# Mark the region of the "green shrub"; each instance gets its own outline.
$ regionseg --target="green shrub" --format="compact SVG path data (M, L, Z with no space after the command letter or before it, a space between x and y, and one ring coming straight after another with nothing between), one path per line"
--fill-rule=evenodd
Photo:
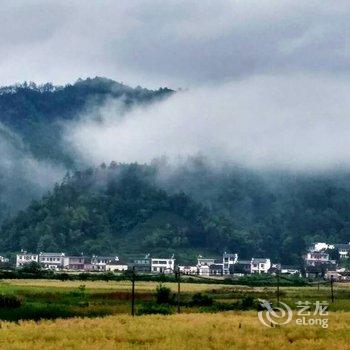
M190 304L192 306L209 306L213 305L213 298L207 294L197 293L193 295Z
M146 303L148 304L144 304L138 309L137 314L137 315L152 314L158 314L167 315L172 314L172 310L170 309L169 305L161 305L154 303Z
M173 298L172 297L170 288L163 286L161 283L157 286L156 291L156 299L158 304L167 304L171 303Z
M10 295L6 295L2 294L1 296L0 294L0 308L10 308L8 309L15 308L19 308L22 304L22 299L16 296Z

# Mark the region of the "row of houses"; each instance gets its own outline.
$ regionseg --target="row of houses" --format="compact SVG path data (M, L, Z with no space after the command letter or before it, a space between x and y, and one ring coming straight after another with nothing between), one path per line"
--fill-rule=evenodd
M69 256L64 253L57 253L43 252L36 254L23 251L16 255L16 267L20 268L32 262L39 263L44 269L59 270L92 271L113 272L121 272L133 268L140 273L162 273L167 274L174 273L175 269L175 261L174 257L166 258L151 257L150 254L132 259L127 262L123 262L116 256L97 256L87 257L83 255L77 256ZM238 254L225 253L219 258L206 258L199 255L196 265L187 265L177 266L182 274L208 276L224 276L236 274L268 273L272 265L270 259L262 258L253 258L249 260L238 260Z
M308 277L318 277L333 278L337 277L338 280L348 280L349 278L347 270L343 268L339 267L339 264L350 257L350 244L330 244L323 242L317 242L310 246L307 252L304 256L305 274ZM333 258L337 256L337 259ZM332 254L333 260L331 257Z
M339 245L333 245L334 248L324 243L315 243L304 256L304 267L302 272L300 268L293 266L284 266L280 264L273 264L269 258L252 258L248 260L239 259L238 254L225 252L222 256L215 258L211 258L199 256L195 265L176 265L182 274L206 276L231 276L236 275L277 273L284 274L300 275L304 274L308 277L325 277L329 271L338 271L338 265L337 261L330 258L329 249L340 249ZM20 268L33 261L41 264L43 268L55 270L95 271L110 272L121 272L133 268L140 273L157 273L170 274L175 271L175 261L174 257L164 258L154 257L149 254L131 259L126 262L122 261L116 256L96 256L88 257L83 255L75 256L70 256L63 253L54 253L42 252L38 254L34 254L23 251L16 256L16 267ZM346 245L341 245L342 253L346 251L350 252L350 244ZM347 255L343 253L340 259L346 259Z
M309 247L308 252L314 253L321 252L328 252L337 251L340 259L348 259L350 256L350 242L347 244L331 244L324 242L316 242L318 243L314 243Z
M197 260L197 264L194 266L179 266L180 270L183 274L197 274L201 276L218 276L239 275L257 273L268 273L272 265L270 259L264 258L253 258L249 260L238 260L238 254L233 254L225 252L222 257L218 259L212 258L206 258L199 256Z
M119 270L127 269L122 262L120 262L118 257L109 257L97 256L87 257L82 255L76 256L66 256L64 252L58 253L42 252L38 254L31 253L23 251L16 255L16 267L20 268L33 262L39 263L44 269L59 270L84 270L107 271L110 269L121 269Z
M122 261L116 256L96 256L88 257L83 255L75 256L69 256L64 253L56 253L42 252L38 254L30 253L23 251L16 255L16 267L19 268L23 267L28 264L34 262L38 263L45 269L57 270L90 271L113 272L120 272L125 271L134 266L140 272L169 273L174 271L175 259L172 257L168 259L154 258L147 255L145 257L132 260L127 263Z

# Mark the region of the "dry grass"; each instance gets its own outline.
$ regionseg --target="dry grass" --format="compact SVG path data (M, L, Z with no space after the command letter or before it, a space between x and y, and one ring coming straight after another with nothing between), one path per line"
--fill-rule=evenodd
M276 328L266 328L259 323L256 312L244 312L242 313L196 314L187 314L168 316L143 316L133 318L129 316L113 316L104 318L88 319L76 319L34 322L30 321L22 322L17 325L13 323L2 323L0 331L0 349L12 350L29 349L82 349L86 350L133 349L180 349L252 349L256 350L263 349L298 349L319 350L330 349L350 349L350 313L333 313L329 315L329 330L318 327L290 325Z
M84 284L88 290L99 290L104 291L108 290L119 291L129 291L131 287L131 281L108 281L110 282L102 281L66 281L42 279L24 280L26 279L12 279L10 280L2 280L3 284L10 286L40 288L66 288L75 289ZM181 283L181 290L184 292L197 292L209 290L225 288L227 286L220 284L207 284L185 283ZM145 282L141 281L136 283L136 291L155 291L158 284L158 282ZM176 283L167 282L162 284L167 286L175 292L178 288Z

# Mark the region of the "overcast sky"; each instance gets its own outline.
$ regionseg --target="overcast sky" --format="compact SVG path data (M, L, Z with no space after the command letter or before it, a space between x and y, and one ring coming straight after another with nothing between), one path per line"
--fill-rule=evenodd
M98 75L108 77L134 86L139 84L148 87L168 86L173 88L200 86L240 80L260 74L273 75L304 73L347 77L350 70L350 20L350 2L341 0L333 1L235 0L160 1L124 0L113 1L103 0L95 1L1 0L0 5L0 85L31 80L37 82L52 81L56 83L74 82L78 78Z

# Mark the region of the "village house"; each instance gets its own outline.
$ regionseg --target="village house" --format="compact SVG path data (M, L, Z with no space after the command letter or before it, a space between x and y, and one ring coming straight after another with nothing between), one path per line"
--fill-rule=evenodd
M16 268L23 267L23 266L32 262L34 262L38 263L38 254L28 253L25 251L21 251L21 253L17 254L16 257Z
M106 271L111 272L120 272L128 270L128 265L124 263L123 263L119 260L117 261L107 262L106 267Z
M213 258L204 258L201 256L199 256L197 260L197 266L200 267L198 266L202 266L204 265L209 266L215 263L215 259Z
M198 268L198 274L201 276L205 277L209 277L210 275L210 266L208 265L199 265Z
M226 253L226 251L223 255L223 260L222 264L223 266L222 271L223 269L223 275L228 275L233 274L234 270L234 264L236 264L238 259L238 254L234 254Z
M251 261L251 273L257 273L259 274L264 273L268 273L268 272L271 267L271 263L270 259L262 258L252 258Z
M333 271L329 270L331 271L326 271L324 276L325 278L325 279L329 280L333 279L335 281L341 281L342 279L342 274L336 271Z
M151 258L151 272L154 273L162 273L167 274L174 273L175 264L175 260L173 257L168 259L155 258Z
M198 274L198 267L196 266L179 266L180 273L186 275L194 275Z
M39 255L39 263L46 269L51 269L56 270L61 269L63 268L65 253L47 253L41 252Z
M209 266L209 275L212 276L222 276L223 274L223 264L219 263L217 264L213 264Z
M234 274L237 275L243 275L250 274L251 272L251 260L237 260L236 264L234 266Z
M281 274L290 275L301 276L301 272L299 268L295 266L288 266L282 265L281 268L280 272Z
M130 269L134 268L136 272L143 273L150 273L151 271L151 261L150 254L146 254L145 256L141 258L137 258L133 259L129 266Z
M63 258L63 265L64 269L73 270L84 270L85 264L85 260L84 256L68 256Z
M348 244L336 244L335 243L334 248L338 250L340 259L345 259L349 258L350 254L350 243Z
M198 274L201 276L205 277L209 277L210 275L210 267L215 264L215 259L213 258L204 258L200 255L197 260L197 266Z
M91 270L96 271L105 271L108 269L106 268L108 263L115 263L119 261L119 258L117 257L105 256L99 256L93 255L91 259Z
M329 254L324 252L308 252L304 258L306 266L314 266L322 264L327 264L331 262L331 261L329 258Z

